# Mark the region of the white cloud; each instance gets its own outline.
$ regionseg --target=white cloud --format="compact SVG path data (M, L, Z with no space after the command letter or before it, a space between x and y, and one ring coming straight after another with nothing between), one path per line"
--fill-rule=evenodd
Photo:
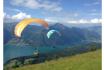
M56 18L53 17L51 18L47 17L49 18L45 18L45 21L50 22L56 23L56 22L68 24L66 23L76 23L74 24L78 23L76 24L84 23L82 24L87 23L101 23L101 19L95 18L91 19L87 20L89 19L84 19L74 20L73 18L73 20L66 18L68 19L58 18L54 17Z
M97 1L93 3L93 5L97 5L101 3Z
M41 9L41 8L45 10L58 12L59 11L63 10L62 9L59 5L58 3L53 2L46 0L42 1L38 0L11 0L11 4L16 6L20 6L25 7L32 9Z
M54 20L56 19L51 19L45 18L44 20L48 22L56 23L60 21Z
M32 18L30 17L32 16L25 13L21 12L17 14L12 16L11 18L14 19L21 19L28 18Z
M68 23L79 23L77 21L73 20L69 21L66 22Z
M95 18L90 21L93 23L101 23L103 21L100 19Z
M11 19L11 16L4 12L4 14L3 18L6 19Z
M69 18L65 17L48 17L44 19L44 20L48 22L52 22L57 23L57 22L62 23L66 23L66 20L67 22Z
M92 12L94 13L91 13L88 15L95 16L101 15L101 13L98 13Z
M21 12L21 10L17 9L12 9L12 10L17 12Z
M85 3L84 6L93 6L101 4L100 3L100 1L94 1L96 2L89 3Z
M93 19L88 20L84 19L74 20L66 21L69 23L101 23L102 22L101 19L95 18Z
M12 19L11 16L6 13L5 12L3 18L4 22L9 22L7 23L11 22L15 22L16 21Z
M92 9L91 12L97 12L97 9Z
M89 21L84 19L81 19L77 22L80 23L89 23Z
M22 12L20 12L14 15L9 15L6 13L4 13L4 22L16 22L21 20L25 18L31 18L31 15L27 15L29 14Z
M78 13L74 13L73 16L76 17L80 15Z

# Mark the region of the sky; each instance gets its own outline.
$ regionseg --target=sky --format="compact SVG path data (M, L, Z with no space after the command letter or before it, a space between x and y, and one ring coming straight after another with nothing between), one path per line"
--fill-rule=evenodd
M101 0L4 0L4 22L13 22L21 20L25 18L40 18L45 20L49 22L53 22L70 23L101 23Z

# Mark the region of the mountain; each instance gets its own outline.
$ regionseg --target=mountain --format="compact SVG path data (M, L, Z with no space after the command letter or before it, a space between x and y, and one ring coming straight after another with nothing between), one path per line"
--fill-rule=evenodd
M100 35L96 32L93 30L95 28L91 29L86 28L70 27L69 27L59 23L55 23L57 24L51 25L48 27L51 28L48 30L41 26L31 25L27 26L24 30L22 34L22 37L20 38L19 39L23 39L24 41L32 46L36 47L41 46L52 46L57 47L55 46L74 45L84 43L92 42L96 42L101 40L101 35ZM12 38L16 38L14 39L10 39L14 41L17 39L14 35L14 28L16 24L17 23L9 23L7 24L8 23L4 24L4 28L8 30L12 36ZM61 36L59 36L56 34L54 34L49 40L46 35L49 30L52 30L50 29L54 29L58 30L61 34ZM11 42L10 44L12 44Z
M102 26L94 26L86 28L87 29L94 32L98 33L100 36L102 33L101 29L102 31Z
M8 41L12 39L12 35L11 34L8 30L4 28L4 43L5 45Z
M54 29L55 29L61 32L62 36L61 35L61 40L65 42L62 43L72 44L77 43L77 44L83 42L83 43L87 41L89 42L92 41L100 40L100 35L93 30L93 31L83 28L73 27L68 27L58 23L54 25L49 28ZM97 29L96 28L96 30L97 30Z

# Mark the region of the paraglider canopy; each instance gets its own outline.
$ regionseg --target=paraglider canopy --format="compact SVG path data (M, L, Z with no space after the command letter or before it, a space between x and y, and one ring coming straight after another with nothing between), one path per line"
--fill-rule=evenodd
M57 30L50 30L47 32L47 36L48 40L54 33L57 33L60 37L61 35L61 33Z
M47 30L48 28L48 23L45 21L41 19L35 18L29 18L25 19L18 23L15 27L15 28L14 32L17 37L21 37L21 34L22 32L26 27L27 26L32 23L35 23L40 24L46 28Z

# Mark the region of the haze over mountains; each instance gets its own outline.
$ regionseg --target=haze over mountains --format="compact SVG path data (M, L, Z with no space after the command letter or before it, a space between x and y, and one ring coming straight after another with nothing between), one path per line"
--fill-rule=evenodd
M49 26L50 28L51 29L47 30L45 28L41 26L31 25L27 26L25 30L23 31L22 36L21 38L16 38L14 35L14 28L16 24L17 23L4 23L4 41L5 45L7 43L12 43L10 42L15 40L15 42L17 41L17 43L22 41L21 40L23 40L24 42L33 46L54 46L67 45L71 45L83 43L94 42L100 42L101 40L101 24L95 24L97 25L91 24L70 24L67 26L59 23L55 23L55 24ZM55 29L59 31L59 32L63 35L59 36L56 34L54 34L49 40L46 36L46 33L50 30L52 29ZM16 40L20 40L20 41L18 41Z

